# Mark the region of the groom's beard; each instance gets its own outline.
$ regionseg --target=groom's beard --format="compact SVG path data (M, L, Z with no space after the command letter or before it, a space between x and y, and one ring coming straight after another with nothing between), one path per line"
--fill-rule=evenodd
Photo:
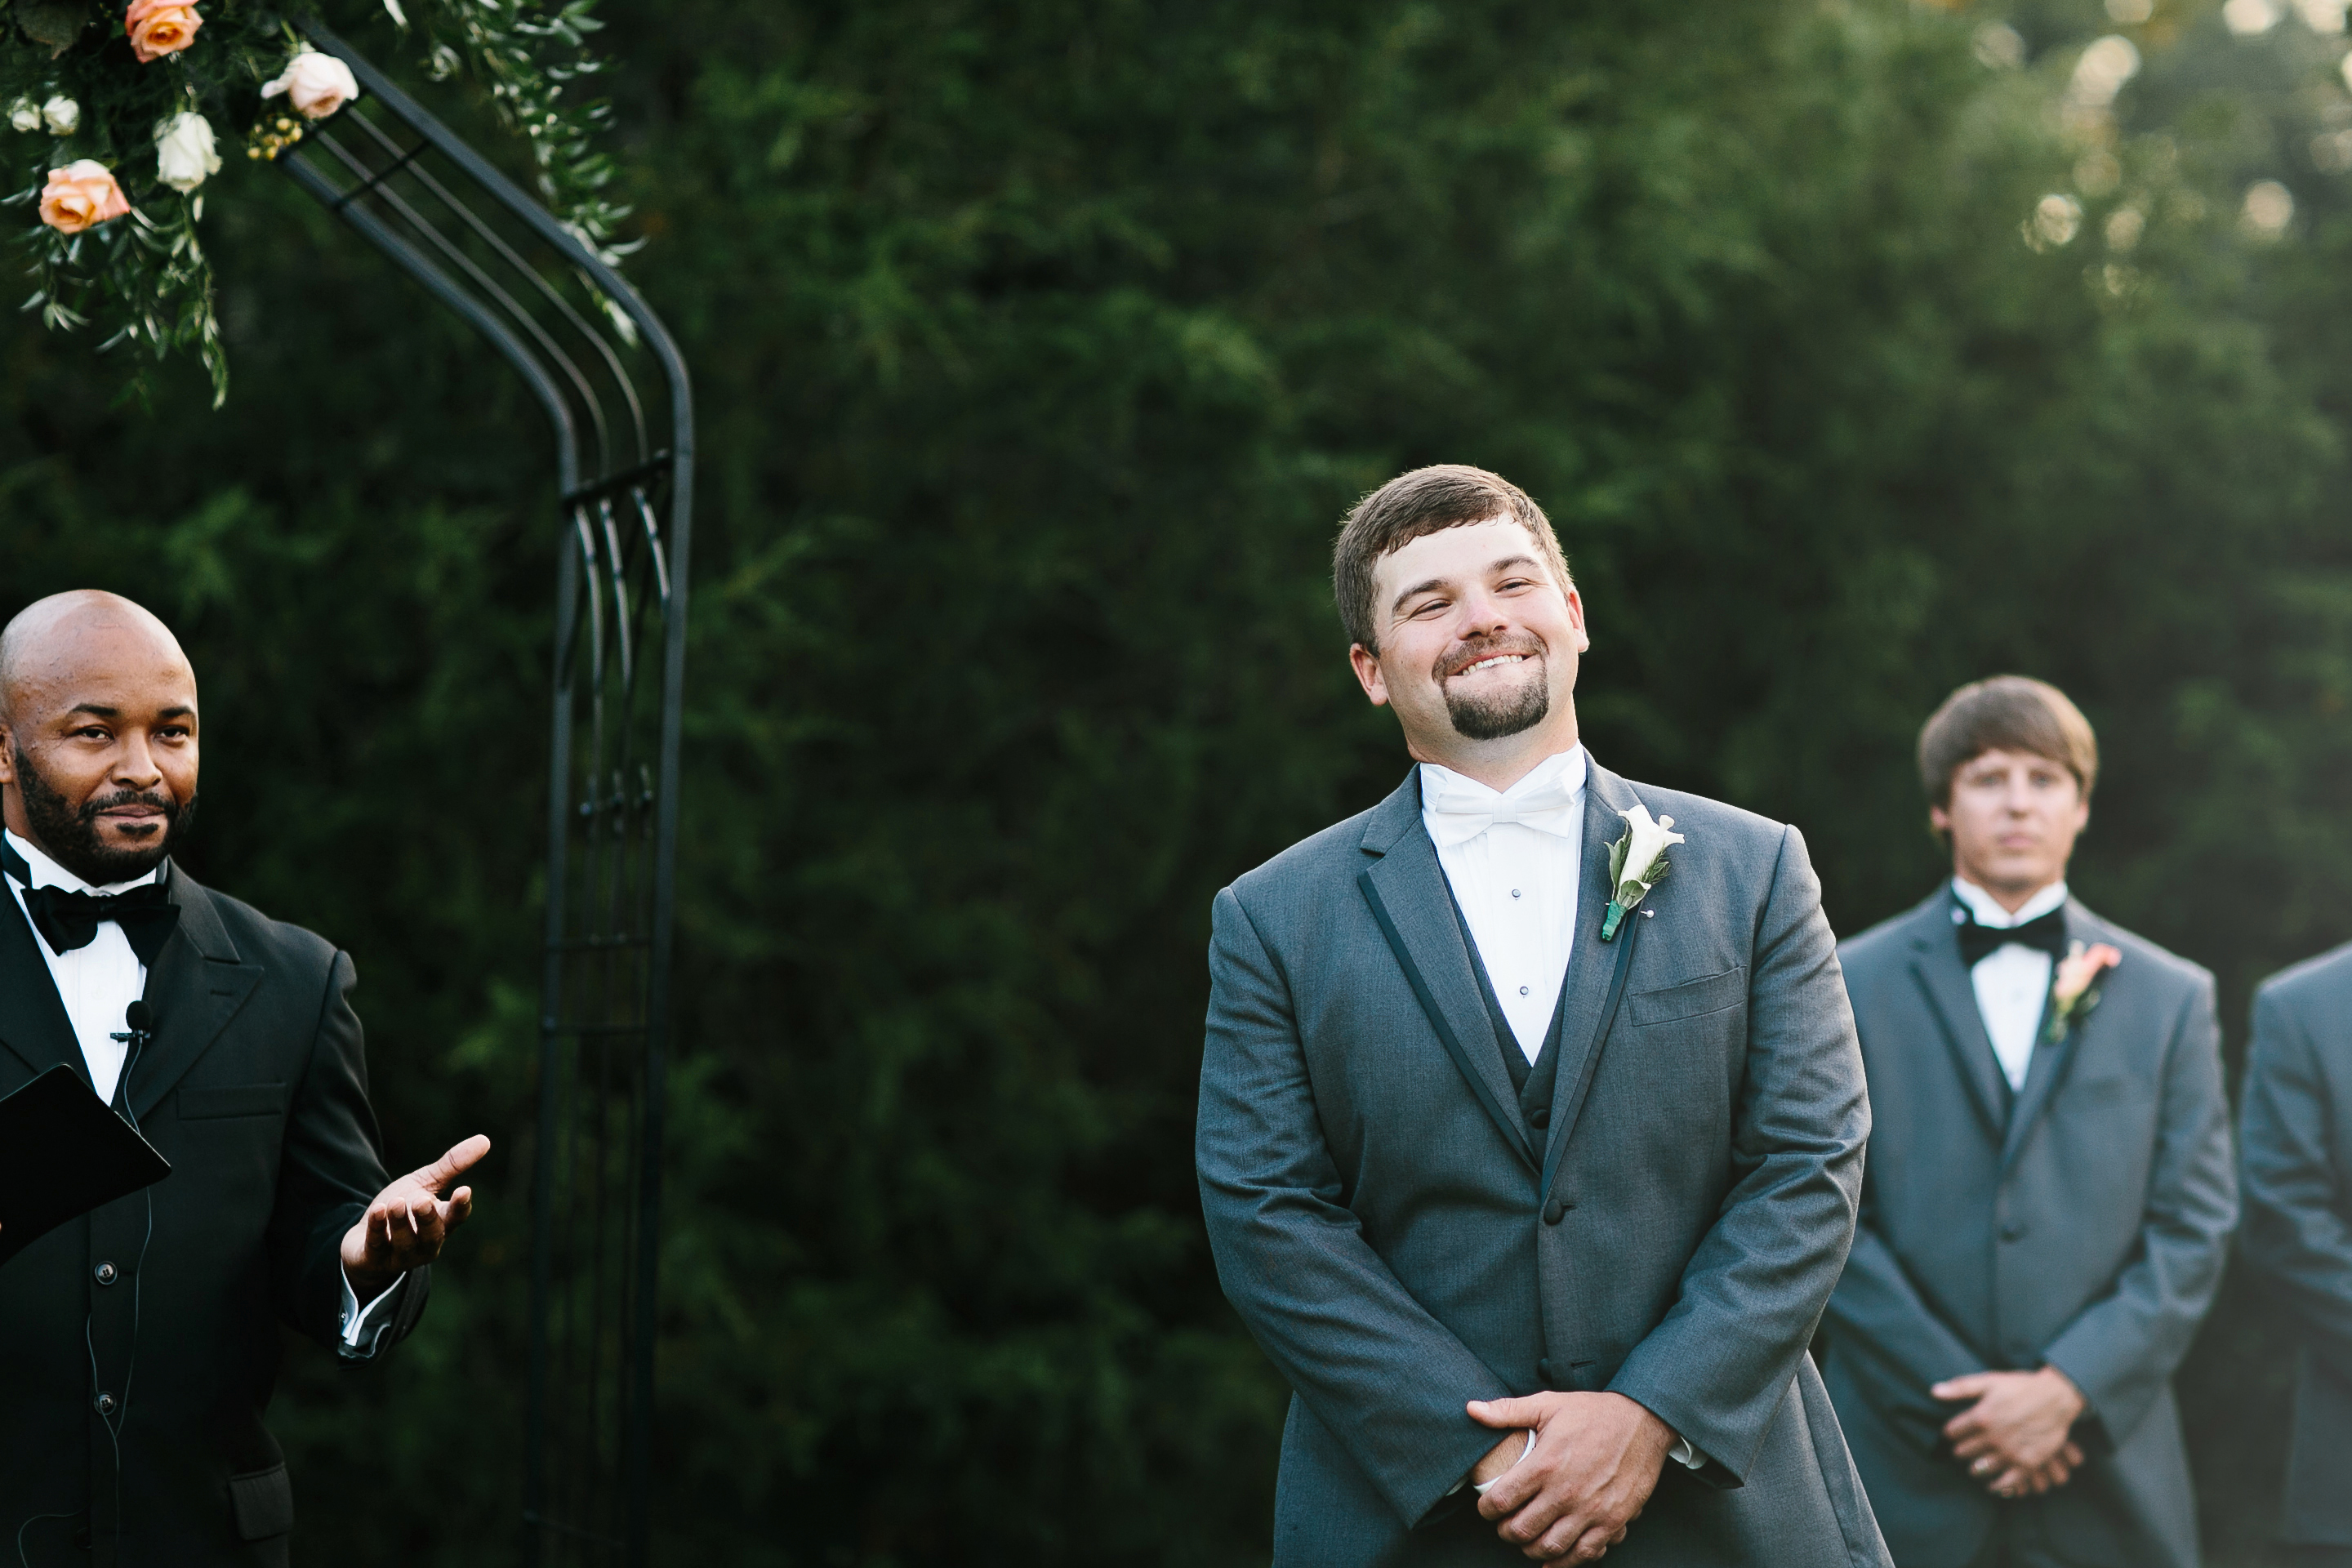
M101 887L135 879L153 870L194 826L196 797L181 803L165 792L117 791L94 797L79 809L49 784L20 747L14 752L16 778L35 841L60 866L89 884ZM164 814L164 827L152 841L133 847L110 847L100 839L97 817L103 811L132 804L152 805Z
M1465 739L1475 742L1498 740L1525 731L1543 722L1549 714L1549 692L1541 665L1546 652L1539 639L1528 637L1477 645L1449 656L1441 667L1458 670L1499 654L1519 654L1537 666L1533 678L1507 691L1455 692L1449 678L1440 680L1453 726Z

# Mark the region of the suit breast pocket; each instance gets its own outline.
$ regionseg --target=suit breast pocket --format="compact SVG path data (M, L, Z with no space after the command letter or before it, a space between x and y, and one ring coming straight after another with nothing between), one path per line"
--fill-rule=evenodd
M1743 966L1664 988L1635 993L1628 998L1632 1022L1637 1026L1679 1021L1744 1005L1748 997L1747 969Z
M278 1115L283 1110L286 1098L286 1086L274 1083L182 1088L175 1098L178 1115L182 1121L222 1120Z

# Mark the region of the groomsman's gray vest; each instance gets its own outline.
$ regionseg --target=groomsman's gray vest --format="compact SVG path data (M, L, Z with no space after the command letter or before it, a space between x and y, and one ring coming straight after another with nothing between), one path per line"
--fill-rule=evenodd
M1520 1115L1538 1162L1545 1159L1569 990L1564 978L1538 1057L1531 1065L1501 1006L1475 936L1457 899L1452 898L1449 883L1449 896L1504 1064L1517 1092Z

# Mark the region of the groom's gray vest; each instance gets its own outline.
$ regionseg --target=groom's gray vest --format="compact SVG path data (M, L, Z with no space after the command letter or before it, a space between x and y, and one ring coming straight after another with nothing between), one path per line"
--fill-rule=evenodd
M1578 931L1547 1046L1531 1068L1497 1013L1421 817L1417 772L1380 806L1307 840L1239 879L1214 900L1210 1008L1196 1151L1208 1228L1226 1292L1297 1394L1285 1433L1273 1553L1280 1568L1524 1563L1454 1488L1499 1435L1469 1420L1465 1402L1552 1389L1619 1392L1654 1412L1709 1458L1697 1473L1669 1463L1652 1500L1610 1563L1678 1568L1876 1568L1887 1559L1806 1347L1850 1242L1868 1115L1849 1013L1816 882L1795 831L1708 800L1629 784L1596 765L1588 776ZM1636 802L1677 819L1672 873L1612 943L1598 941L1610 846Z

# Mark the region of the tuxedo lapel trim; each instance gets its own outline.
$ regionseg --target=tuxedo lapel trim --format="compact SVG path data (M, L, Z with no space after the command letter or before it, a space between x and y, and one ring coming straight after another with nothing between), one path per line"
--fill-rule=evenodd
M59 1065L68 1066L88 1082L89 1069L37 936L11 889L0 884L0 1042L36 1075Z
M2089 1015L2078 1017L2056 1042L2044 1044L2039 1034L2029 1070L2011 1118L2000 1162L2004 1173L2019 1155L2037 1121L2044 1115L2079 1051L2084 1035L2097 1027L2101 1009L2095 1007ZM2109 931L2080 904L2070 899L2064 908L2068 940L2088 944L2111 939ZM2112 972L2102 977L2101 984L2112 984L2116 975ZM2039 1028L2047 1029L2048 1003Z
M181 921L148 976L145 996L155 1016L154 1037L139 1061L129 1069L123 1090L137 1116L147 1116L215 1042L257 986L264 971L244 963L213 907L211 894L174 868L168 876L169 897L181 910Z
M1979 1010L1969 973L1961 963L1958 942L1942 910L1947 902L1940 894L1922 907L1913 939L1912 972L1931 1013L1939 1026L1958 1074L1990 1142L2001 1146L2010 1117L2003 1114L2002 1087L1994 1078L2000 1068Z
M1582 1107L1625 985L1637 931L1650 923L1651 914L1640 914L1623 923L1615 942L1602 944L1599 936L1601 919L1614 891L1609 885L1610 846L1625 829L1620 813L1639 804L1637 795L1622 778L1588 761L1579 903L1562 1000L1558 1068L1542 1188L1549 1191ZM1671 879L1651 895L1651 912L1664 907Z
M1359 875L1358 882L1377 923L1435 1035L1506 1140L1532 1173L1538 1165L1517 1108L1517 1091L1496 1050L1470 1048L1493 1032L1433 844L1420 826L1417 772L1373 814L1362 847L1382 857ZM1410 816L1411 831L1399 830L1395 818L1401 812Z

